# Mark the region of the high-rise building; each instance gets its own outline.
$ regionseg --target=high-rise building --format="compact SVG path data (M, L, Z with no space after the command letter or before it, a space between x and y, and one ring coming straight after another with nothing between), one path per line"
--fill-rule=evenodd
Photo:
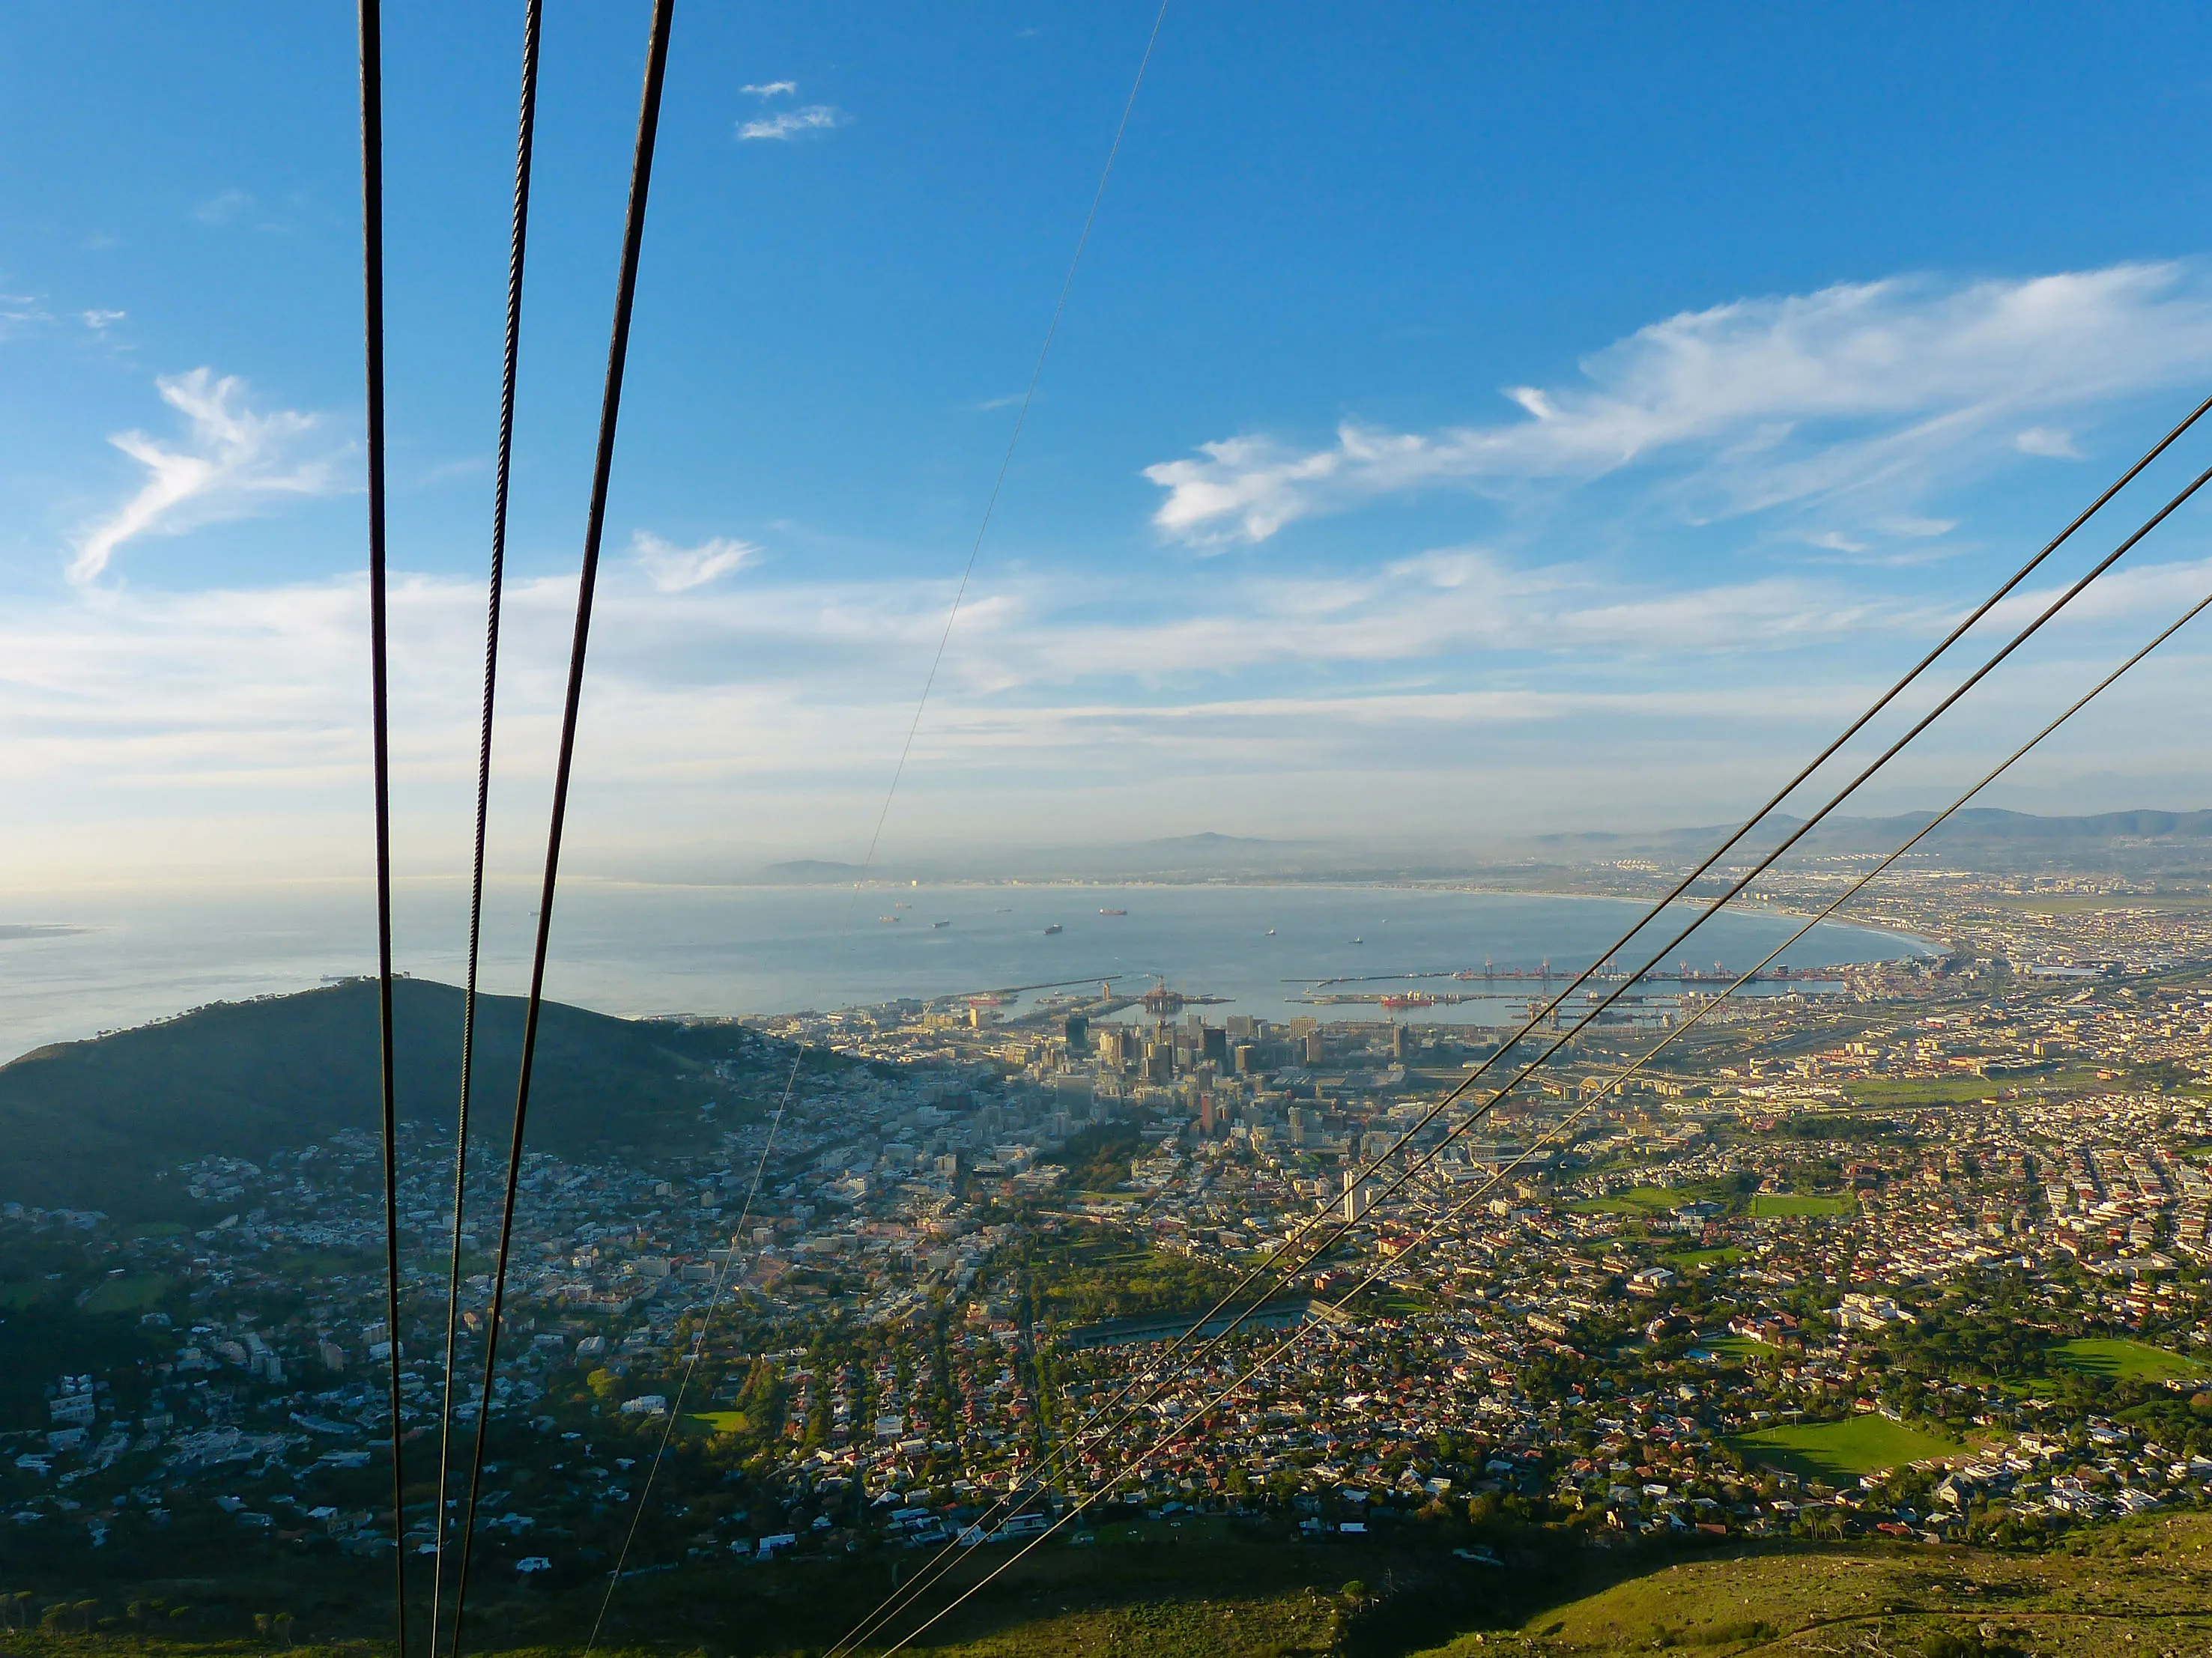
M1158 1041L1146 1042L1143 1054L1143 1074L1146 1081L1163 1084L1170 1080L1173 1073L1173 1049L1168 1043Z
M1358 1222L1365 1217L1372 1205L1376 1182L1371 1178L1363 1181L1358 1178L1357 1171L1347 1169L1342 1172L1342 1215L1346 1223Z
M1228 1042L1226 1031L1221 1029L1201 1027L1200 1053L1202 1059L1224 1067L1228 1062Z
M1071 1012L1066 1017L1064 1032L1067 1053L1072 1055L1085 1055L1090 1050L1089 1023L1087 1017L1080 1013Z
M1324 1041L1321 1032L1317 1028L1310 1029L1304 1035L1304 1061L1309 1066L1321 1065L1325 1060Z
M1260 1069L1257 1048L1249 1042L1238 1043L1233 1049L1233 1068L1239 1075L1249 1075L1255 1072Z

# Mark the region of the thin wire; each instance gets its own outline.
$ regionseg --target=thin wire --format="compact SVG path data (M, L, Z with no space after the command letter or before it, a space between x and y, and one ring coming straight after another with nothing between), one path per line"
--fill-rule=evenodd
M455 1402L464 1223L489 788L493 750L495 702L511 471L511 459L539 54L542 0L526 0L492 531L461 1054L453 1182L453 1216L450 1254L444 1387L441 1418L430 1652L436 1658L446 1572L447 1491ZM472 1538L464 1532L457 1572L465 1578ZM489 1406L486 1396L477 1400L479 1419Z
M1547 1133L1556 1136L1614 1092L1662 1050L1856 894L2003 774L2006 771L2211 604L2212 594L2208 594L2002 761L1943 811L1853 883L1754 965L1630 1065L1615 1073L1598 1096ZM957 1594L946 1606L884 1650L879 1658L890 1658L1076 1518L1162 1451L1174 1447L1302 1339L1310 1324L1299 1327L1210 1400L1177 1424L1174 1431L1127 1465L1107 1476L1095 1491L984 1576ZM1389 1270L1380 1266L1332 1306L1338 1312L1402 1264L1406 1257L1448 1228L1538 1149L1532 1145L1401 1250Z
M874 865L880 841L1010 468L1166 15L1169 0L1161 0L1021 402L921 694L847 903L835 949L841 949L849 932L859 894ZM734 1255L734 1238L732 1256L722 1264L664 1431L641 1489L585 1652L591 1652L599 1635L679 1416L680 1406L704 1348ZM795 1057L741 1210L739 1234L750 1213L788 1105L803 1060L803 1050Z
M360 0L359 11L369 608L382 1151L386 1266L386 1309L398 1653L405 1658L407 1639L398 1212L394 1069L386 616L386 574L380 16L379 0Z
M871 865L910 754L1012 463L1134 106L1167 14L1169 0L1161 1L1102 172L1024 395L926 680L863 860L861 880Z
M1440 1101L1358 1174L1353 1184L1364 1185L1469 1090L1600 969L1630 943L1902 692L2212 407L2209 397L2166 434L1796 774L1750 818ZM1461 1122L1442 1143L1388 1189L1394 1191L1595 1019L1868 780L1875 772L2202 485L2200 476L2029 626L1729 890L1528 1067ZM1297 1224L1279 1244L1170 1343L1161 1361L1170 1361L1203 1328L1303 1248L1303 1239L1334 1212L1326 1205ZM1197 1350L1200 1357L1223 1341L1287 1281L1326 1251L1339 1231L1293 1266L1281 1269L1270 1289ZM902 1597L911 1601L958 1550L951 1540L908 1582L861 1621L865 1624ZM1070 1438L1075 1447L1119 1405L1146 1385L1139 1376L1096 1409ZM1144 1406L1141 1402L1097 1430L1109 1431ZM1010 1492L989 1513L1000 1512L1013 1498Z
M583 1651L588 1655L596 1645L677 1424L682 1419L682 1410L691 1382L703 1359L709 1332L720 1307L726 1286L748 1222L769 1157L793 1090L804 1050L793 1064L727 1249L714 1278L706 1314L695 1330L691 1352L683 1362L684 1369L660 1436L633 1510L629 1526Z
M510 1257L520 1169L562 844L599 557L673 10L673 0L655 0L627 209L622 258L603 397L538 920L483 1372L482 1394L461 1534L471 1534L480 1494L498 1343ZM453 1652L458 1653L467 1582L465 1576L457 1586Z

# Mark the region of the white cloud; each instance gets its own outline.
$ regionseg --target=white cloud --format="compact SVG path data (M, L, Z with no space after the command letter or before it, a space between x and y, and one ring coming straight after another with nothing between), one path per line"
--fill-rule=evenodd
M1741 301L1656 323L1584 360L1581 385L1507 389L1526 420L1410 434L1346 421L1330 446L1309 449L1253 433L1200 444L1197 457L1150 465L1144 475L1167 492L1154 517L1163 532L1192 545L1263 541L1298 519L1346 510L1364 501L1449 484L1501 492L1542 481L1572 483L1638 465L1676 466L1684 511L1702 519L1870 494L1910 497L1941 469L1984 463L1992 453L2062 435L2037 426L2014 438L2020 416L2095 404L2198 378L2212 362L2212 289L2196 270L2174 264L2124 264L2097 270L1949 286L1925 278L1840 285L1807 295Z
M190 216L202 224L212 227L223 227L235 222L254 205L255 199L252 193L233 186L197 204L191 209Z
M653 533L641 530L632 535L632 556L658 592L673 593L697 588L740 568L760 555L762 549L751 543L715 537L690 548L678 547Z
M82 311L78 315L83 325L96 334L102 334L112 325L124 319L126 314L123 310L94 308Z
M1607 822L1707 822L1757 798L1801 750L1856 707L1948 613L1862 603L1838 586L1795 577L1675 592L1623 591L1595 570L1528 571L1462 548L1334 579L1217 580L1146 610L1147 582L1087 586L1060 572L1003 578L963 615L902 796L901 823L982 841L1139 835L1147 815L1187 811L1194 793L1257 832L1366 833L1381 817L1405 833L1602 811ZM274 869L349 873L364 866L365 584L356 576L277 586L183 593L122 586L96 603L35 597L0 613L0 822L15 872L123 881L179 865L262 880ZM879 581L665 592L641 579L604 587L593 641L574 804L579 845L720 844L737 822L796 839L848 836L875 811L942 623L950 583ZM397 574L391 590L392 685L398 848L404 870L449 876L463 865L473 775L483 595L480 581ZM2002 750L2212 580L2212 561L2119 570L2084 599L2084 616L2022 671L2001 675L1945 724L1897 806L1942 799L1968 767ZM495 867L523 870L538 855L544 787L556 750L574 587L574 573L511 584L502 653ZM2136 702L2100 715L2085 764L2183 767L2191 732L2170 710L2194 704L2209 665L2178 650Z
M2017 434L2014 440L2015 447L2023 453L2044 458L2079 459L2081 456L2069 432L2047 427L2037 426L2026 428Z
M738 88L742 93L763 98L795 94L798 89L797 82L786 79L764 83L747 84Z
M53 319L36 295L0 294L0 342L38 330Z
M178 533L198 525L254 514L275 497L327 495L340 487L328 457L297 458L298 440L318 426L316 416L291 410L258 415L245 405L246 385L234 375L218 379L205 367L155 381L161 398L187 422L188 442L174 448L136 430L114 434L109 442L146 468L149 475L137 494L117 511L90 525L77 541L68 577L80 586L98 579L122 545L146 535Z
M848 116L827 105L812 105L739 124L737 137L741 140L773 140L787 142L800 134L830 131L847 123Z

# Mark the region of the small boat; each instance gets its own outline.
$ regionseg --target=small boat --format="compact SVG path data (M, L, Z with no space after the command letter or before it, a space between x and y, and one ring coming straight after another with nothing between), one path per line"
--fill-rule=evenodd
M1048 925L1043 930L1043 936L1051 936L1059 934L1064 931L1063 926L1060 924L1055 923Z
M1107 908L1100 909L1098 913L1103 916L1112 916L1116 917L1127 915L1127 911L1123 908Z
M1276 929L1271 928L1267 930L1267 936L1275 936L1276 932Z
M911 902L895 902L894 909L908 909L912 908Z
M879 924L896 925L900 924L902 918L894 915L885 915L878 917Z
M941 929L950 926L950 920L939 920L933 921L932 926L933 929Z
M1355 945L1364 944L1364 938L1360 937L1356 937L1350 942Z

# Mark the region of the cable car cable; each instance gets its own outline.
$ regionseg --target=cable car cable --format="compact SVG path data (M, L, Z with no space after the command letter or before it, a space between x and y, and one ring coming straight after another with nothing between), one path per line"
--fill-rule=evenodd
M620 270L597 441L527 1001L481 1383L483 1407L479 1411L459 1534L465 1540L472 1533L481 1488L534 1060L592 609L667 55L674 0L654 0L626 215ZM453 1653L458 1653L468 1582L465 1573L456 1581Z
M398 1658L405 1658L407 1648L399 1283L393 1035L387 652L380 15L380 0L360 0L358 13L360 70L366 425L372 745L377 941L381 1146L386 1271L386 1302L395 1568L394 1587Z
M1713 852L1660 900L1633 926L1526 1022L1431 1112L1376 1157L1362 1179L1390 1160L1443 1110L1464 1094L1595 974L1809 778L2113 498L2212 410L2209 397L2187 414L1953 629ZM1282 1243L1170 1344L1169 1357L1289 1256L1301 1237L1328 1212L1324 1209L1300 1224ZM1093 1412L1093 1422L1133 1391L1133 1383ZM950 1544L908 1585L951 1553Z
M1604 1092L1609 1095L1722 1000L1737 990L1978 796L2014 765L2212 604L2212 594L2207 594L1989 771L1949 805L1854 882L1706 1005L1610 1080ZM1103 1481L1098 1489L938 1611L878 1655L890 1658L1025 1557L1154 1456L1183 1439L1302 1339L1308 1326L1301 1326L1200 1408L1181 1419L1168 1436ZM1396 1262L1455 1220L1510 1170L1502 1170L1397 1256ZM1340 1310L1383 1278L1384 1269L1378 1267L1334 1305ZM845 1649L850 1636L831 1652Z
M490 552L453 1178L453 1217L450 1245L443 1396L441 1412L429 1653L436 1658L447 1576L448 1490L458 1358L461 1268L488 820L504 562L508 513L514 420L539 58L542 0L526 0ZM465 1532L459 1548L459 1572L466 1573L471 1541ZM480 1422L489 1404L488 1395L476 1400Z
M1364 1185L1504 1058L1576 989L1615 955L1941 655L2212 407L2209 398L2189 414L1952 632L1911 671L1808 764L1770 803L1690 873L1628 932L1581 974L1356 1177ZM2009 641L1695 919L1637 972L1630 975L1545 1052L1455 1127L1442 1142L1386 1188L1385 1196L1402 1185L1609 1007L1850 796L2211 478L2211 471L2199 475ZM1229 1337L1261 1305L1334 1242L1334 1236L1310 1253L1301 1266L1279 1267L1333 1212L1326 1206L1306 1217L1282 1243L1171 1342L1161 1362L1171 1361L1185 1343L1243 1297L1252 1286L1280 1267L1275 1284L1199 1349L1200 1355ZM957 1546L951 1542L885 1602L921 1593L933 1569L941 1569ZM1070 1443L1077 1446L1103 1418L1144 1385L1139 1379L1127 1385L1078 1428ZM1107 1425L1118 1428L1142 1403Z

